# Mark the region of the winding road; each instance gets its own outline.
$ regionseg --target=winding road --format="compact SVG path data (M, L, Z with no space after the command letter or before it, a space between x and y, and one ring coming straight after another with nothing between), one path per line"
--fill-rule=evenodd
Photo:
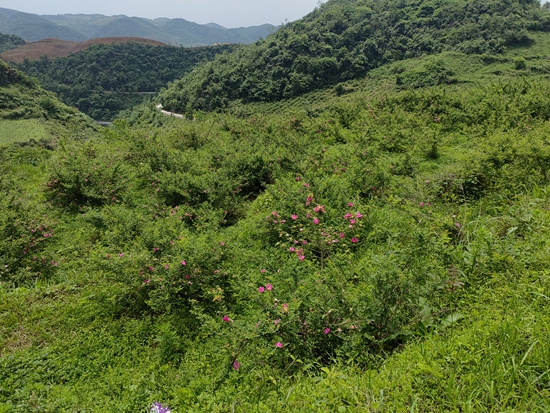
M181 119L185 119L185 116L181 114L179 114L172 112L168 112L170 111L163 110L163 105L161 104L157 104L156 107L161 113L165 115L170 116Z

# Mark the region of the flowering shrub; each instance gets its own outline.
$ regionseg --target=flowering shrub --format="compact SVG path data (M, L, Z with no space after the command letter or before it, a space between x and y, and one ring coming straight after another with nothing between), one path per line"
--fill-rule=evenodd
M325 260L338 251L346 251L358 244L364 224L364 215L355 209L353 202L348 202L346 207L339 209L340 217L338 217L338 212L332 211L327 212L327 207L316 202L314 195L310 193L303 201L303 205L297 205L294 212L287 217L276 211L265 217L272 233L278 236L277 244L302 261L306 259L311 259L319 261L322 269L325 264Z
M90 142L82 146L68 145L62 147L57 156L52 159L50 167L50 177L46 185L46 191L50 200L53 205L77 209L86 206L98 206L118 203L122 201L130 179L130 175L128 167L120 153L114 153L100 146Z
M56 269L58 262L52 258L51 254L45 251L46 245L50 243L55 234L55 222L43 211L30 209L26 206L14 194L0 200L0 238L4 242L0 242L0 281L17 284L38 278L48 278Z

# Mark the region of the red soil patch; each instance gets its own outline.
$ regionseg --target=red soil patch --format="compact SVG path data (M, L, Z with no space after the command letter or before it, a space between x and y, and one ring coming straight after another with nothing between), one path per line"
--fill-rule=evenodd
M84 42L71 42L53 38L45 39L22 46L15 49L4 52L0 56L3 60L20 63L26 58L29 60L39 60L41 56L46 56L50 59L66 56L70 54L85 50L95 44L102 44L125 43L133 42L147 45L158 46L166 46L166 44L153 40L136 37L110 37L106 38L99 38L88 40Z

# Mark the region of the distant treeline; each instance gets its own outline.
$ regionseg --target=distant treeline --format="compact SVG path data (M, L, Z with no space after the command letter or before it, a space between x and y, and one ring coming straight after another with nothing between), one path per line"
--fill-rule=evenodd
M450 50L468 53L500 53L508 46L531 43L530 31L550 31L550 12L536 0L329 0L302 19L288 24L264 40L230 55L224 55L187 76L162 95L164 106L174 110L188 108L214 110L228 106L234 101L272 101L295 96L310 91L362 76L371 69L390 62Z
M152 46L135 43L126 44L94 45L84 51L61 58L51 60L45 57L36 62L27 60L15 66L27 74L36 77L43 87L56 93L66 104L76 107L96 120L112 120L119 112L142 102L146 96L141 92L157 92L170 82L180 78L194 68L198 63L210 61L218 54L231 51L237 46L225 45L191 48L185 48L169 46Z
M0 53L1 53L8 50L14 49L18 47L26 44L25 40L15 35L4 34L0 33Z

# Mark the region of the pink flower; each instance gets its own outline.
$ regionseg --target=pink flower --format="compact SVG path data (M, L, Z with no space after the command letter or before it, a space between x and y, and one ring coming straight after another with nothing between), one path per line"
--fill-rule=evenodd
M294 214L291 216L292 220L297 220L298 219L298 215Z
M307 183L304 183L303 185L304 187L308 187L311 186Z
M421 207L425 206L424 205L424 202L420 202L419 205Z
M350 221L350 224L355 224L356 223L355 219L350 219L349 223Z
M323 330L324 334L327 335L329 334L331 330L330 328L327 328Z
M169 269L169 265L167 264L163 267L167 270Z
M354 237L353 237L351 241L353 242L351 243L357 243L358 242L358 238Z
M268 291L272 291L273 286L271 284L268 284L267 283L266 288Z
M300 181L301 178L298 176L297 178L296 176L296 181Z
M186 261L182 260L181 263L182 266L186 266Z
M124 255L124 253L122 252L118 254L120 256L118 257L123 257Z
M344 233L340 233L339 237L340 235L340 238L344 238L345 236L345 234Z
M241 366L237 359L235 359L233 363L233 366L234 370L239 370L240 366Z
M282 306L282 312L284 313L288 313L289 311L289 307L287 303L283 303Z
M225 242L222 241L221 243L220 241L220 245L223 246L225 245Z
M347 203L348 207L352 207L355 205L353 203L349 202L348 201L348 205Z
M298 257L299 259L299 260L303 261L305 258L306 257L302 255Z
M289 250L290 252L294 252L295 250L295 248L294 247L290 247Z
M318 218L314 218L313 221L314 224L317 225L319 224L319 219Z
M356 218L362 218L363 216L361 213L357 212L356 213Z
M267 270L265 269L261 269L260 272L260 273L264 274L262 273L266 273Z
M347 219L351 218L353 216L349 213L348 212L345 216L344 214L344 218Z
M147 284L152 280L148 279L146 280L145 281L144 279L143 284Z
M258 290L259 293L263 293L265 290L266 289L262 286L261 285L258 289Z
M149 271L154 271L154 268L153 267L149 267Z
M275 346L279 348L283 348L283 344L281 342L277 342L276 344L275 342Z
M462 227L461 226L461 224L457 222L456 224L455 222L455 226L458 228Z
M281 319L278 319L274 320L274 325L278 325L281 321Z
M230 318L227 316L223 316L223 321L226 322L230 322Z

